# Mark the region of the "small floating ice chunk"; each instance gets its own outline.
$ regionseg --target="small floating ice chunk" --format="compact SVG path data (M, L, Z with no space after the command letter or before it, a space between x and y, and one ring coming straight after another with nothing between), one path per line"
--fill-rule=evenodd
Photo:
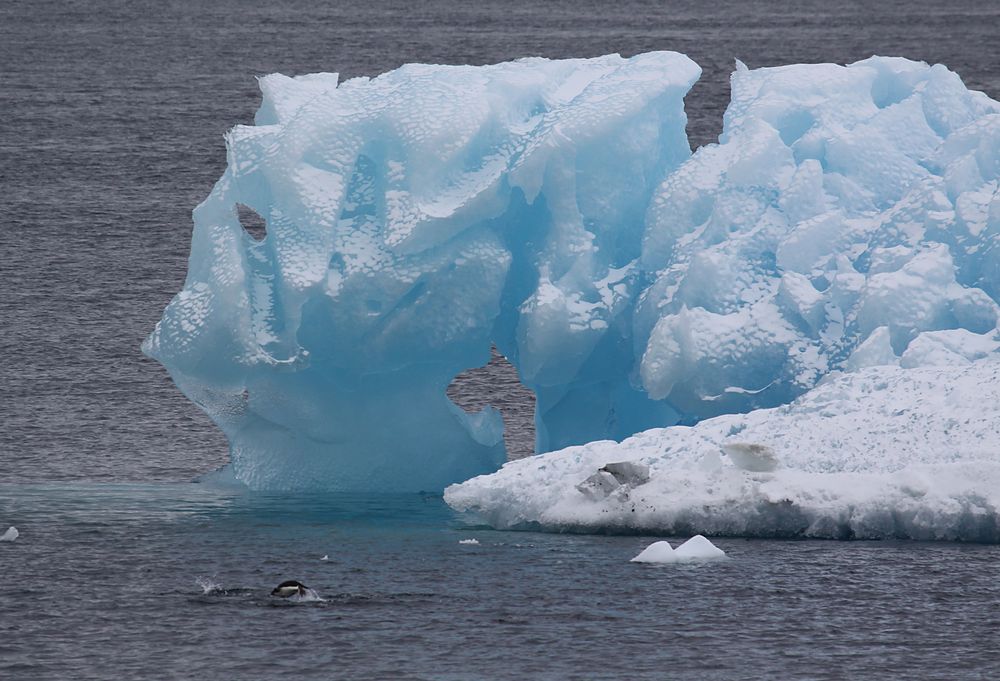
M658 541L648 546L639 554L630 560L631 562L660 564L673 563L718 560L726 557L725 552L718 548L702 535L696 535L674 549L667 541Z
M459 544L472 545L477 545L480 543L477 539L473 538L468 538L470 539L465 539L459 540Z
M0 536L0 541L12 542L18 538L20 534L16 527L10 526L2 536Z
M727 443L721 446L723 452L731 459L734 465L741 469L751 472L772 472L778 467L778 460L773 450L765 445L748 443Z
M685 561L692 560L704 561L709 560L718 560L726 557L725 552L714 545L712 542L702 535L695 535L674 550L674 554L677 560L681 560Z
M631 562L646 563L671 563L679 561L673 548L667 541L658 541L648 546L639 554L630 560Z

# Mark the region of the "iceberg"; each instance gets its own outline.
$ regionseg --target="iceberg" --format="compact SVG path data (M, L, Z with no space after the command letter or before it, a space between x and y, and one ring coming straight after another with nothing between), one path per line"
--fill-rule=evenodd
M628 437L640 431L786 405L843 373L863 373L872 368L975 367L998 352L1000 278L1000 104L968 88L946 67L880 56L845 66L816 64L750 70L738 62L720 143L689 151L683 100L701 70L683 54L663 52L570 60L527 59L484 67L409 65L380 76L339 82L336 74L261 78L262 102L253 126L237 126L227 135L228 168L196 211L188 279L142 347L228 435L234 479L255 489L430 491L497 469L505 460L499 412L466 413L448 400L444 390L458 372L487 363L492 343L515 365L522 382L536 393L536 452ZM595 466L569 489L588 478L594 504L639 487ZM267 234L259 241L242 227L238 212L250 208L263 218ZM776 462L755 462L781 476L788 455L775 447Z
M722 535L733 536L1000 541L1000 357L991 357L967 364L910 368L876 366L833 377L786 406L709 418L692 427L678 426L646 431L620 442L596 442L507 463L500 471L447 488L444 499L455 509L474 512L495 528ZM635 487L622 486L601 499L581 492L575 484L608 462L627 460L649 467L649 481ZM744 464L749 444L768 454L769 471Z
M523 380L539 394L540 449L592 436L588 421L605 412L609 398L629 403L646 400L629 382L626 322L634 290L645 208L656 185L689 156L683 98L701 70L683 54L665 53L569 60L526 59L487 67L408 65L373 79L359 78L340 83L334 73L292 78L274 74L259 81L264 98L253 126L237 126L227 135L228 167L208 198L197 208L187 280L142 348L167 368L177 385L221 427L229 439L234 477L254 489L441 491L446 485L498 467L505 460L500 413L491 408L469 415L449 401L444 390L459 372L488 362L492 342L518 366ZM239 206L254 210L266 223L266 237L257 241L240 226ZM623 438L640 424L623 423L610 431Z

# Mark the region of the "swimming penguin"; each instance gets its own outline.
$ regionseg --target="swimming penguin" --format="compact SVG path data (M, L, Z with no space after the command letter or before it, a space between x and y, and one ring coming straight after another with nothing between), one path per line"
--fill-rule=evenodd
M271 591L271 595L286 598L294 596L306 596L308 588L303 584L295 580L288 580L281 583Z

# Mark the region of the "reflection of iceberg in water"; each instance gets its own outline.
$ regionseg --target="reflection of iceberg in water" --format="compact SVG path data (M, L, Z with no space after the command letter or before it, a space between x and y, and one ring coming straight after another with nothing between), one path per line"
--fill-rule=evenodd
M407 66L379 77L337 83L336 75L264 78L256 126L238 126L229 134L229 167L207 200L197 209L188 280L143 348L166 366L181 389L212 416L230 438L234 480L261 489L430 490L494 469L504 460L501 420L493 409L469 415L447 400L445 388L458 371L487 362L491 342L517 366L521 380L537 394L536 424L540 451L601 439L620 439L643 429L789 403L832 372L893 363L905 368L974 361L995 351L1000 287L1000 104L967 89L947 68L878 57L845 67L823 64L736 71L721 143L689 153L682 99L699 70L682 54L654 53L627 59L527 60L486 67ZM242 204L262 215L268 235L260 242L242 230L237 211Z

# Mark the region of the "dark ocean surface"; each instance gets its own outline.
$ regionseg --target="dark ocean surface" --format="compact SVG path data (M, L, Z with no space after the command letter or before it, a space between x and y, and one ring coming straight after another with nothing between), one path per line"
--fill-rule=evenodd
M669 49L685 52L705 69L687 102L691 145L709 144L719 134L734 57L753 67L817 61L851 62L879 53L948 64L970 87L1000 96L1000 2L618 2L257 2L4 0L0 5L0 532L15 524L23 535L14 543L0 543L0 679L324 679L879 679L1000 679L1000 547L924 544L718 541L733 560L692 569L655 569L627 563L651 538L516 534L484 531L446 509L440 499L275 498L208 489L187 481L226 462L226 440L138 347L184 279L193 207L206 195L226 164L222 134L235 123L250 123L259 99L255 75L336 71L344 76L373 75L411 61L483 64L529 55L564 57ZM530 450L532 400L500 361L459 378L451 393L466 408L491 403L505 411L512 456ZM293 605L267 598L270 587L285 578L303 579L327 600ZM219 584L206 594L196 580Z

